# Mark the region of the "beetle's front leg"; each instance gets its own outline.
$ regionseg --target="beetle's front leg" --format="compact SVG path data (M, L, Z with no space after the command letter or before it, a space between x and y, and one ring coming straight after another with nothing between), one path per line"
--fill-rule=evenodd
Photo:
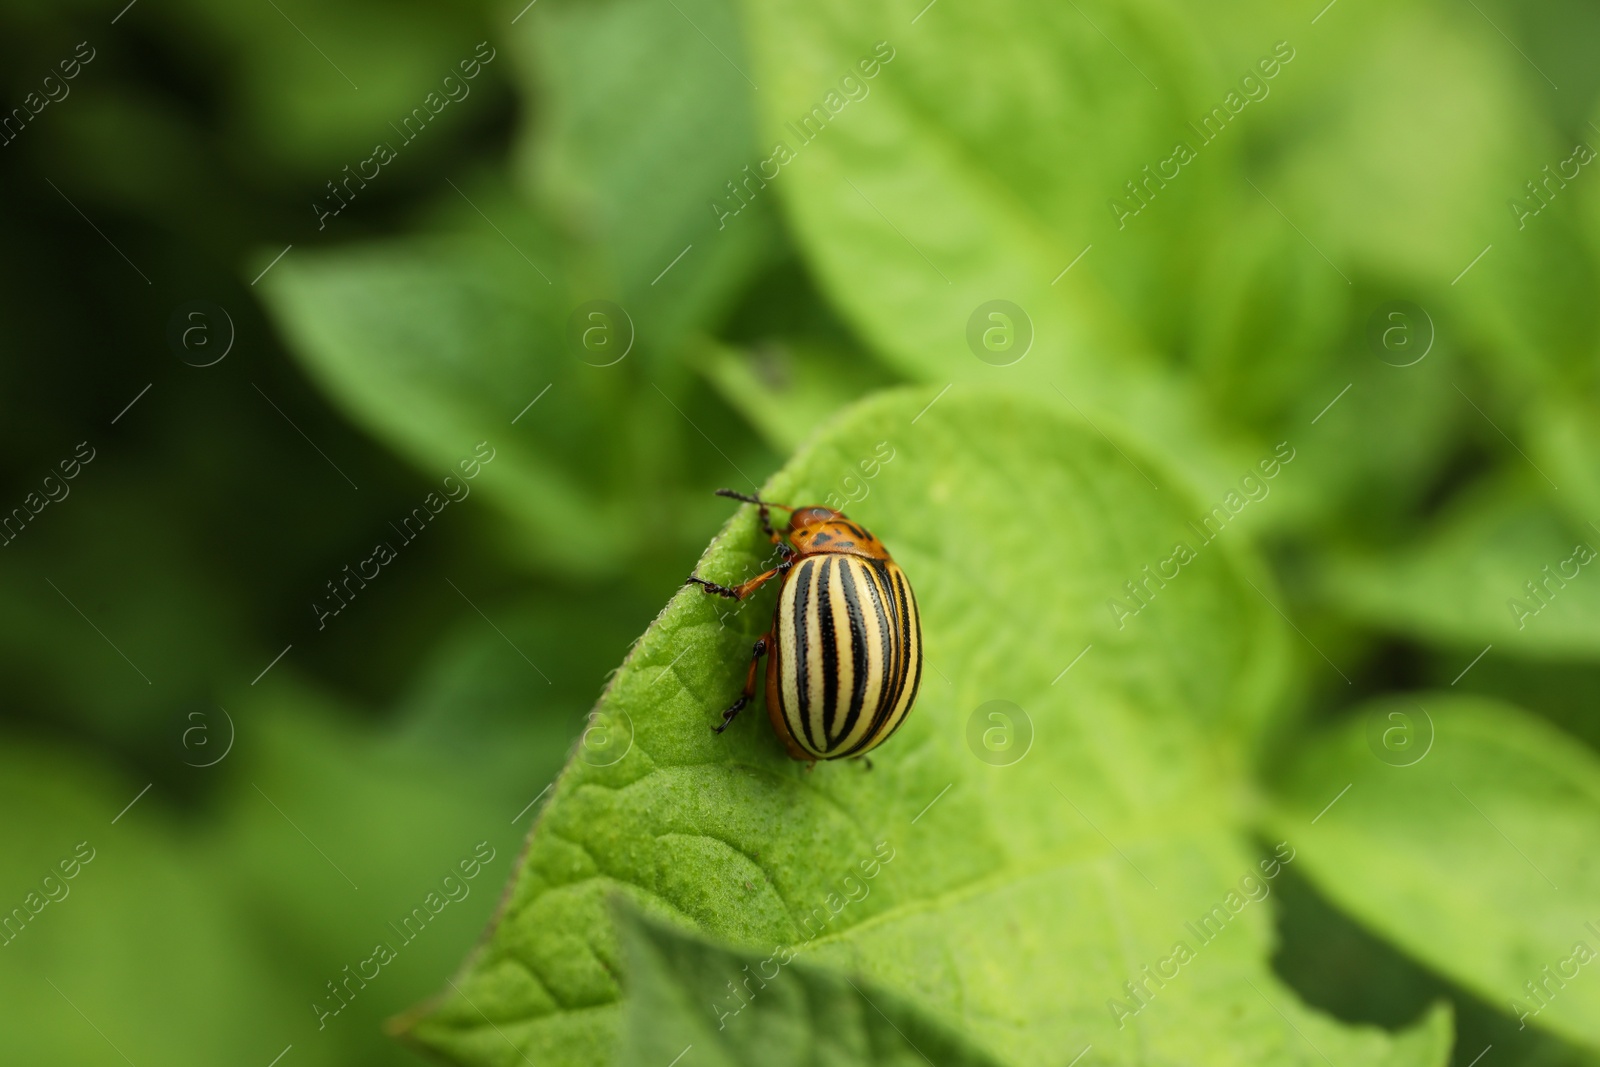
M702 579L692 574L684 584L699 584L706 592L730 599L741 599L740 595L736 588L728 587Z
M778 545L786 559L794 551L783 539L782 534L775 530L771 522L770 507L777 507L793 511L788 506L769 502L752 495L743 494L730 489L718 489L716 495L739 500L757 505L759 525L764 535L772 542Z
M691 575L684 584L698 584L708 592L730 599L741 600L771 579L787 569L787 562L767 571L735 587L725 586Z

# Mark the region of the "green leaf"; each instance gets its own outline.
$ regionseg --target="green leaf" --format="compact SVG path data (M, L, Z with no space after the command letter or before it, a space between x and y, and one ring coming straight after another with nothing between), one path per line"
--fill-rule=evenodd
M794 155L774 180L826 288L892 363L923 378L974 377L985 369L964 346L967 318L984 301L1008 298L1031 315L1040 341L1031 361L1084 370L1096 343L1140 341L1128 325L1136 311L1170 311L1165 286L1182 283L1183 267L1173 250L1209 209L1206 196L1218 173L1190 175L1159 195L1171 201L1153 226L1120 225L1106 203L1148 164L1166 156L1194 105L1196 49L1166 27L1173 13L1146 2L1090 12L1009 2L977 11L954 6L927 11L912 28L917 3L870 7L836 4L747 4L769 158L780 143ZM1061 273L1091 243L1097 247L1083 270ZM1091 17L1125 48L1123 56L1097 31ZM1139 69L1154 70L1166 83L1159 92Z
M303 680L284 662L252 689L244 681L227 704L240 741L211 773L220 775L217 804L191 849L217 869L218 896L236 907L279 976L273 988L282 998L267 1015L278 1045L318 1051L320 1063L380 1063L411 1058L382 1032L387 1020L428 993L494 912L499 887L514 867L528 806L558 771L575 734L580 709L596 678L580 682L581 663L569 684L550 686L477 613L478 646L455 637L441 644L415 693L401 707L395 727L375 726ZM512 671L524 676L519 722L494 733L503 753L485 752L484 724L497 718L496 697ZM528 619L484 604L520 646L534 652ZM457 734L425 720L447 692L457 714ZM475 687L460 676L470 668L478 674ZM212 737L221 731L220 715L211 716ZM394 958L373 958L382 944Z
M335 9L299 0L256 6L219 6L199 0L187 0L154 13L159 31L231 58L214 73L232 147L261 153L249 171L252 180L306 196L302 226L316 221L313 198L332 208L339 204L325 184L349 181L380 140L393 146L409 178L395 178L387 164L373 185L391 190L416 177L419 156L446 157L462 148L493 112L508 61L504 52L475 51L489 34L486 16L472 4L413 11L405 19L387 18L384 5L366 0ZM430 116L412 146L398 128L416 107ZM471 79L463 78L459 64L476 56L492 57ZM367 184L358 180L340 188L344 198L363 195ZM208 210L214 219L227 210L219 205Z
M1591 390L1575 382L1572 387L1551 390L1542 396L1524 421L1531 457L1558 484L1566 487L1558 500L1575 520L1588 521L1593 517L1600 517L1600 407L1590 400Z
M1272 826L1298 843L1306 873L1335 903L1434 969L1456 980L1501 1009L1595 1049L1600 1047L1600 983L1589 972L1600 965L1600 760L1556 729L1509 704L1440 694L1388 698L1358 708L1350 719L1312 742L1289 769ZM1588 962L1572 961L1579 945ZM1546 987L1535 996L1528 982Z
M1181 347L1195 278L1194 259L1237 218L1221 184L1243 142L1228 135L1209 145L1133 220L1110 208L1148 168L1173 155L1177 140L1199 141L1187 124L1230 91L1242 71L1211 69L1198 27L1161 0L1041 8L1025 0L968 8L906 1L887 5L783 2L746 4L763 123L766 169L819 284L869 347L904 376L927 383L996 383L1069 398L1097 420L1163 443L1172 461L1194 480L1223 485L1251 455L1220 463L1217 453L1236 443L1194 404L1187 385L1156 354ZM1262 53L1270 53L1275 31L1257 26Z
M1575 117L1555 121L1542 104L1551 88L1528 62L1526 35L1513 51L1499 15L1468 20L1425 0L1398 3L1354 0L1321 18L1310 36L1295 26L1284 30L1300 48L1293 79L1284 77L1282 106L1263 109L1270 122L1260 133L1266 173L1255 181L1313 245L1360 288L1363 273L1376 284L1361 317L1384 299L1407 298L1425 304L1446 337L1475 339L1472 350L1501 388L1550 388L1553 370L1589 360L1598 329L1592 294L1597 283L1597 260L1575 209L1583 192L1551 181L1548 211L1529 188L1574 153L1571 131L1585 128ZM1530 205L1539 215L1519 219L1518 202Z
M1547 180L1543 168L1571 167L1572 144L1552 130L1522 151L1520 172L1488 208L1497 209L1480 233L1476 250L1463 239L1463 270L1478 253L1483 256L1454 288L1463 324L1484 338L1484 367L1498 388L1514 396L1560 395L1572 374L1591 374L1600 321L1592 296L1600 282L1600 263L1594 236L1585 233L1575 208L1580 189L1567 189L1536 217L1519 224L1507 207L1510 202L1537 203L1537 196L1527 191L1527 183Z
M1309 1003L1340 1018L1393 1028L1405 1025L1423 1014L1431 1002L1447 998L1451 1003L1455 1032L1453 1064L1464 1067L1490 1044L1503 1062L1530 1067L1597 1067L1600 1055L1542 1028L1523 1025L1499 1005L1493 1005L1420 963L1320 895L1304 874L1291 871L1280 881L1278 930L1281 941L1273 960L1274 968Z
M485 444L494 457L469 488L491 500L520 527L512 547L532 560L573 576L614 571L629 555L682 534L709 507L702 496L685 510L679 485L686 480L728 479L726 452L741 450L725 427L720 444L706 447L684 410L697 408L683 393L694 381L684 370L653 375L624 353L614 365L596 366L579 359L563 332L568 312L560 285L547 284L527 261L507 246L457 240L410 240L281 262L266 281L268 301L295 352L326 391L364 425L441 479ZM519 244L560 281L552 246L514 228Z
M733 0L603 0L596 2L545 0L512 30L523 34L530 60L521 65L533 105L517 153L523 184L578 243L593 252L586 283L621 302L638 321L646 344L668 345L715 313L779 244L770 205L759 198L731 224L712 208L715 202L731 198L725 183L744 181L743 168L756 162L753 86L742 72L750 67L736 26Z
M794 450L834 412L874 390L895 383L892 375L880 366L841 345L819 340L770 341L750 351L707 342L699 352L699 366L720 395L758 429L770 444L786 453Z
M1432 3L1358 0L1328 13L1311 34L1286 26L1299 54L1280 80L1284 99L1262 109L1271 122L1267 140L1276 150L1271 174L1257 183L1320 251L1347 274L1363 268L1389 280L1405 279L1447 297L1448 284L1486 243L1504 237L1505 197L1515 190L1531 139L1525 134L1532 118L1518 87L1519 59L1484 20L1459 20Z
M1266 203L1241 205L1239 221L1218 239L1196 281L1197 293L1192 329L1192 357L1211 403L1229 407L1239 419L1258 422L1280 418L1290 398L1305 400L1326 390L1326 365L1342 337L1343 320L1349 316L1347 285L1292 231L1286 231L1281 219ZM1297 352L1295 360L1262 360L1262 354L1275 348Z
M1537 658L1592 658L1600 653L1600 581L1590 572L1600 538L1556 509L1531 475L1494 479L1462 495L1420 542L1384 555L1334 561L1322 580L1325 594L1346 611L1387 629L1468 648L1492 643L1497 650Z
M128 743L181 719L179 708L206 691L223 672L243 672L259 650L251 647L247 611L227 593L227 575L212 571L204 540L175 519L186 504L188 493L166 470L109 465L103 441L74 481L61 482L67 495L48 503L18 534L14 513L7 513L6 565L0 572L0 665L19 707L64 709L81 735L91 733ZM115 526L119 536L107 540L105 529Z
M1280 621L1247 577L1255 568L1224 542L1207 546L1134 616L1108 610L1120 578L1170 555L1191 507L1176 491L1154 491L1117 447L1051 405L1007 392L888 392L847 411L769 483L771 499L811 502L886 438L897 450L854 515L883 537L913 580L922 607L928 667L915 713L872 761L802 766L787 758L763 715L747 711L725 735L710 730L735 693L770 599L737 614L692 588L680 591L622 665L538 822L502 915L479 952L410 1037L460 1064L607 1063L617 1048L623 955L608 900L614 893L715 940L767 955L780 945L802 948L813 963L856 975L949 1025L1003 1063L1034 1064L1093 1044L1100 1061L1319 1063L1318 1051L1364 1062L1441 1063L1449 1048L1447 1011L1400 1036L1345 1026L1302 1007L1269 970L1270 905L1245 905L1237 892L1267 866L1247 843L1237 806L1247 754L1267 715L1285 659ZM714 542L696 570L720 582L753 572L770 552L746 507ZM1157 988L1141 969L1169 957L1191 921L1232 894L1239 911L1176 977ZM996 698L1017 703L1007 722L981 706Z
M1339 276L1265 202L1241 205L1239 222L1216 240L1198 274L1191 353L1207 403L1270 442L1289 440L1301 456L1292 474L1272 486L1277 500L1255 520L1324 541L1359 531L1377 537L1415 526L1414 514L1450 460L1459 426L1466 418L1483 423L1451 385L1463 362L1427 318L1412 312L1393 321L1391 339L1416 346L1395 362L1422 356L1415 364L1400 367L1383 361L1366 336L1368 311ZM1292 360L1269 358L1286 350L1296 353Z
M891 1065L917 1067L932 1061L948 1067L995 1067L996 1063L935 1020L888 991L797 961L783 965L777 957L730 951L645 918L628 908L620 922L630 993L625 1009L619 1063L623 1067L661 1067L693 1046L697 1063L713 1067L761 1064Z
M282 1021L305 1009L279 976L280 959L261 952L257 929L226 890L228 879L211 852L192 848L192 836L172 814L175 797L167 784L129 776L77 749L40 745L9 730L0 740L0 909L0 993L7 1008L0 1017L0 1046L15 1063L163 1063L186 1067L237 1061L242 1049L278 1051L284 1043ZM184 1004L184 1026L174 1026L173 1004ZM331 1064L332 1060L312 1056L306 1063Z
M560 395L516 430L510 425L520 408L546 388L575 393L575 359L563 357L559 306L551 288L527 271L497 270L470 250L434 242L347 250L281 263L268 279L265 296L292 348L325 391L377 435L393 443L424 468L447 473L481 441L489 440L497 456L479 486L539 534L545 549L564 563L616 553L621 530L603 514L605 506L539 444L573 434L583 446L608 452L600 426ZM564 526L592 551L574 552L554 533Z
M410 690L395 710L395 744L459 766L471 765L476 782L506 784L519 793L538 780L528 799L554 778L564 764L593 699L653 608L634 589L612 585L581 587L579 591L544 589L538 597L521 596L508 600L479 600L473 585L463 584L462 592L472 596L493 623L460 600L463 616L417 672Z

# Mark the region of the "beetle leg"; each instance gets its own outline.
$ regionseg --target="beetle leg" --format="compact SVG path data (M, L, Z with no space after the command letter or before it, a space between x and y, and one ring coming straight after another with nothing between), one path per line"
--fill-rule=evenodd
M774 530L771 521L769 507L776 507L792 511L793 509L785 505L765 501L753 495L742 494L730 489L717 489L715 495L739 500L757 505L760 525L765 536L782 549L789 549L783 541L780 534ZM790 551L785 551L786 557Z
M685 584L698 584L708 592L730 599L741 600L771 579L787 569L783 564L761 574L735 587L730 587L711 582L693 575L686 579Z
M691 574L684 584L697 584L703 587L707 593L711 593L731 599L739 599L739 594L735 589L705 580Z
M759 505L777 507L787 510L794 510L787 505L762 500L756 496L748 494L744 494L734 490L723 488L715 491L715 495Z
M754 694L760 658L766 653L772 636L770 632L754 642L753 650L746 684L742 694L736 702L723 712L723 720L720 725L712 727L713 731L720 734L730 725L738 713L750 700Z
M759 502L758 507L758 518L760 526L765 536L775 544L782 544L780 536L773 528L770 515L769 505L765 502Z
M864 754L852 757L852 759L863 763L866 771L871 771L873 768L873 764L869 756Z

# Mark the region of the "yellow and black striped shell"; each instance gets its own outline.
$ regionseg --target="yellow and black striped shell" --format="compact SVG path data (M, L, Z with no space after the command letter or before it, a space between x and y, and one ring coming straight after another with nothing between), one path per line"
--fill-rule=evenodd
M842 518L795 531L791 536L799 553L782 582L772 630L774 644L767 667L768 710L772 724L793 757L806 760L828 760L862 755L886 741L904 721L917 696L922 670L922 634L917 602L905 574L871 534Z

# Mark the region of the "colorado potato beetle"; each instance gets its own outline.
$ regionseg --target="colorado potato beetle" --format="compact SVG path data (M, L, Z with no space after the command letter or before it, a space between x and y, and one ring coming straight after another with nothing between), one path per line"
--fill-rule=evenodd
M920 613L908 579L879 540L841 512L822 506L789 507L721 488L716 494L757 505L762 532L778 547L781 559L777 566L735 587L723 586L692 575L686 582L700 585L709 593L740 601L775 577L782 581L771 627L755 644L743 693L724 713L714 732L722 733L754 695L761 656L768 655L766 690L769 719L792 758L809 762L860 756L886 741L905 720L918 694L923 661ZM769 509L776 507L792 513L783 534L772 527Z

